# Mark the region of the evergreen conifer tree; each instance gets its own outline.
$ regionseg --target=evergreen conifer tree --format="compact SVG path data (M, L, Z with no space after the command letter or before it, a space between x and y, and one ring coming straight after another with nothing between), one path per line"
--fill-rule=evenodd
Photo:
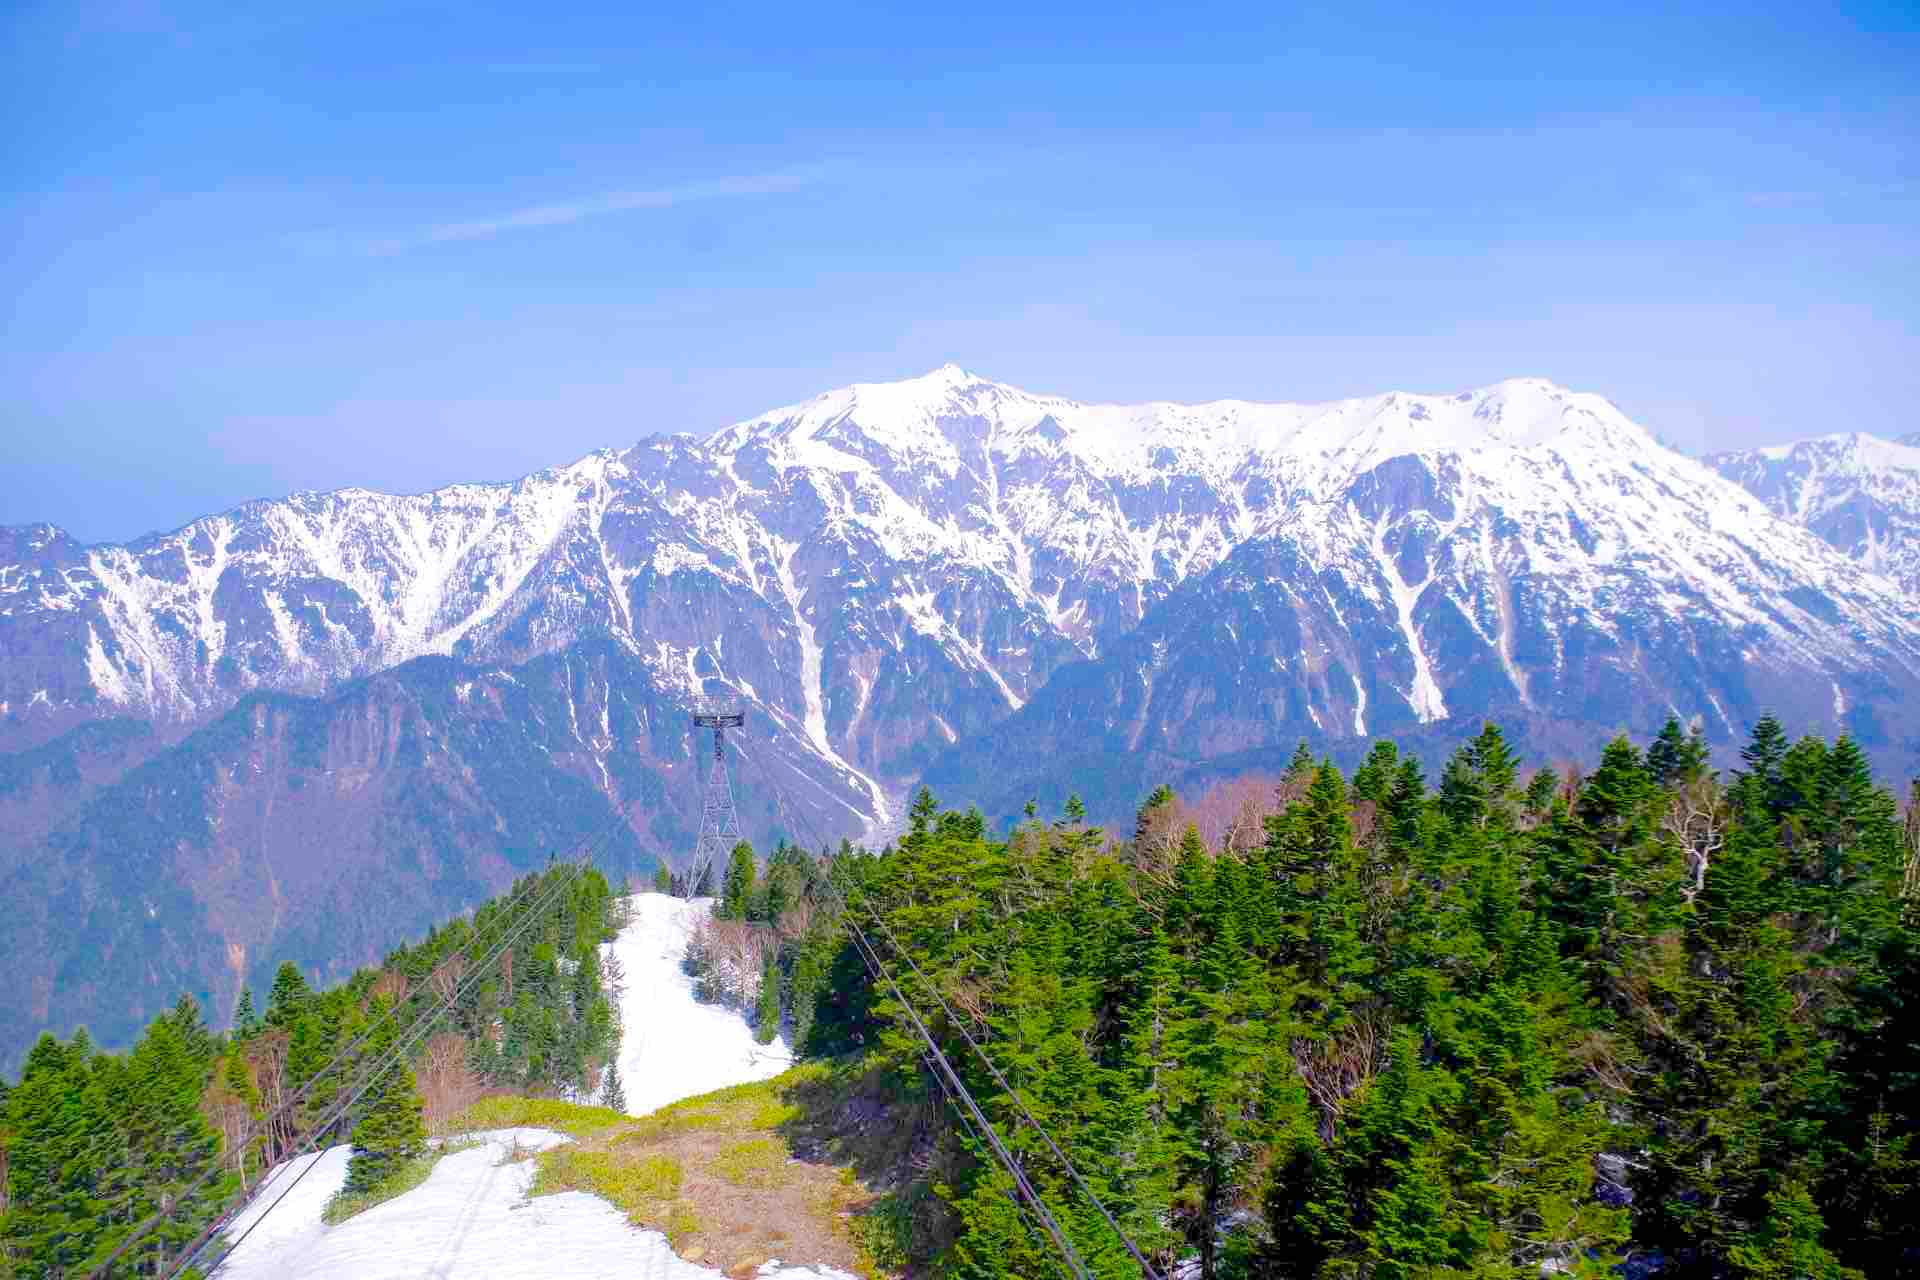
M777 963L777 950L769 948L761 977L756 1007L755 1038L758 1043L770 1044L778 1035L780 1024L780 973Z
M601 1105L625 1115L629 1107L623 1085L616 1063L610 1062L604 1073Z
M733 846L723 884L723 894L715 914L724 919L742 920L747 918L756 878L756 863L753 849L749 843L742 841Z
M1687 736L1677 716L1669 716L1655 740L1648 748L1645 758L1646 769L1655 785L1664 787L1680 781L1687 750Z
M377 1188L408 1162L424 1153L426 1135L422 1104L411 1067L403 1061L394 1067L376 1092L378 1096L352 1131L352 1147L345 1187L347 1194L360 1194Z
M258 1033L261 1028L261 1023L255 1008L250 988L243 988L236 1006L233 1021L233 1028L236 1035L243 1039L250 1038Z
M1287 779L1304 778L1313 770L1315 762L1306 739L1302 738L1298 742L1295 750L1290 759L1284 775Z
M1765 713L1753 727L1748 742L1740 751L1744 769L1736 772L1736 781L1745 781L1757 790L1757 797L1771 816L1777 818L1784 809L1782 786L1782 767L1791 746L1783 728L1771 713Z
M270 992L265 1020L268 1026L278 1030L291 1030L311 999L311 991L299 967L290 960L279 965Z

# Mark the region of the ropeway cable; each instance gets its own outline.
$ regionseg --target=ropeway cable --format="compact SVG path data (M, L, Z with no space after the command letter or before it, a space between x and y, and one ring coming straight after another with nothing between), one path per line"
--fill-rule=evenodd
M977 1143L984 1146L988 1143L942 1073L935 1070L932 1055L923 1051L921 1058L935 1078L947 1103ZM1037 1200L1037 1194L1024 1176L1024 1169L1015 1174L1016 1190L1004 1192L1030 1237L1038 1244L1044 1244L1036 1233L1016 1191L1022 1190ZM871 976L878 976L882 968L877 951L871 949L871 941L857 931L850 935L856 939L855 946Z
M589 846L563 868L569 873L554 881L514 927L493 946L487 955L454 992L410 1025L406 1036L391 1046L374 1065L363 1073L364 1083L324 1121L311 1129L291 1158L296 1158L341 1120L405 1057L419 1037L445 1012L457 1006L459 999L490 970L492 964L528 927L545 916L545 909L587 864L592 851ZM214 1267L214 1273L320 1162L317 1158L307 1164L226 1250ZM206 1243L204 1238L169 1275L181 1275ZM211 1238L209 1230L202 1235Z
M931 992L952 1025L958 1030L998 1083L1064 1166L1075 1183L1093 1204L1150 1280L1162 1280L1157 1272L1114 1218L1045 1128L1035 1119L1023 1100L974 1038L963 1021L957 1017L934 985L921 970L879 914L870 910L869 915L887 936L894 949L907 963L914 973Z
M243 1151L278 1118L292 1113L307 1100L309 1094L338 1067L360 1049L388 1021L394 1018L405 1005L405 1001L394 1004L364 1029L269 1115L251 1128L237 1148ZM164 1208L151 1215L120 1242L113 1252L89 1273L89 1280L101 1280L121 1257L162 1222L173 1216L173 1208ZM217 1161L171 1200L173 1207L182 1204L222 1169ZM229 1211L216 1214L211 1225L217 1225L228 1216ZM466 945L470 947L480 940L477 936Z
M415 1032L426 1027L469 990L478 975L485 973L505 947L496 945L447 1001L417 1014L403 1043L409 1046L418 1038ZM529 888L519 901L526 914L509 932L509 938L517 938L527 923L540 917L562 887L572 882L569 874L542 889ZM367 1029L283 1105L276 1109L275 1117L295 1108L334 1065L361 1045L403 1005L396 1005ZM300 1141L295 1144L287 1159L296 1158L347 1115L367 1089L362 1088L323 1120L310 1127ZM193 1240L182 1257L188 1261L199 1254L214 1234L244 1208L245 1200L215 1215ZM154 1215L90 1275L96 1279L105 1275L109 1267L160 1221L172 1215L165 1211ZM595 845L606 836L604 831L582 843L580 854L564 865L576 872L587 864ZM373 1068L372 1080L390 1069L394 1055L390 1049ZM220 1169L215 1164L185 1193L189 1195ZM454 954L465 955L482 942L478 934ZM169 1274L177 1275L186 1268L182 1261ZM311 1163L293 1181L297 1183L313 1167ZM293 1189L290 1183L275 1203Z
M1157 1271L1138 1248L1045 1128L1032 1114L1023 1100L948 1005L937 989L920 969L880 916L869 908L868 915L886 934L894 950L901 955L932 994L952 1025L959 1030L974 1053L980 1058L1001 1088L1011 1097L1025 1119L1040 1135L1056 1158L1060 1161L1081 1191L1094 1205L1108 1225L1123 1244L1149 1280L1162 1280ZM882 972L932 1048L939 1052L917 1014L907 1002L883 967ZM850 904L828 875L823 880L839 899L850 926L856 933L860 932ZM1034 1203L1047 1218L1051 1229L1057 1230L1023 1173L1009 1164L1009 1171L1033 1198ZM782 795L766 771L755 758L753 763L780 801L782 812L788 811ZM862 938L866 945L878 960L877 948L873 948L871 940ZM951 1072L951 1067L941 1054L941 1062ZM955 1081L964 1093L966 1088L955 1076ZM970 1093L966 1095L969 1106L974 1105ZM993 1146L1000 1150L996 1134Z
M571 873L548 886L515 927L497 942L453 994L423 1013L409 1029L406 1037L392 1045L373 1066L362 1073L365 1083L324 1121L312 1127L289 1159L295 1159L340 1121L388 1073L441 1014L453 1008L475 983L488 973L494 961L530 925L544 916L545 910L572 881L572 876L587 864L590 847L563 867ZM311 1161L222 1255L222 1261L231 1256L241 1243L319 1162ZM170 1274L178 1275L211 1237L212 1230L206 1230L198 1247Z
M951 1024L960 1032L1003 1090L1010 1096L1024 1118L1040 1135L1054 1155L1060 1161L1082 1193L1086 1195L1150 1280L1161 1280L1156 1270L1117 1222L1046 1129L1032 1114L1023 1100L969 1031L965 1023L955 1015L935 985L928 979L879 914L869 907L868 916L886 935L895 952L901 956L937 1001ZM840 895L843 908L852 913L844 895ZM761 775L773 786L771 779L762 768Z
M1081 1280L1091 1280L1090 1273L1073 1245L1004 1145L975 1100L887 969L868 939L861 935L887 983L921 1035L935 1061L984 1133L995 1155L1025 1194L1074 1273ZM850 927L859 935L859 927L849 908L847 919Z
M822 880L839 900L844 917L866 964L879 972L913 1022L938 1068L936 1078L941 1080L943 1092L957 1093L985 1136L992 1151L1030 1203L1078 1280L1092 1280L1086 1265L1017 1162L1007 1150L980 1107L886 967L871 939L865 936L843 892L832 880L830 871ZM756 759L755 764L785 811L784 798Z

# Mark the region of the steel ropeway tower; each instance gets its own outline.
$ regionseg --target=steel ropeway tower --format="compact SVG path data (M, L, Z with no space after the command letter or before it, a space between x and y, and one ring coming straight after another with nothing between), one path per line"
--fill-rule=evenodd
M711 875L725 866L735 844L742 838L726 762L725 731L744 726L744 709L737 696L700 696L694 701L693 720L696 728L710 728L713 732L713 760L703 791L701 826L685 887L688 898L699 894L704 886L712 892Z

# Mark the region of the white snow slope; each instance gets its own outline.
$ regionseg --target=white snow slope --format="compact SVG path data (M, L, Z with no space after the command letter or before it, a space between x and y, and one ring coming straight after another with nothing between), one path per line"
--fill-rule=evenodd
M632 1229L619 1209L578 1191L529 1199L534 1161L502 1162L513 1146L541 1149L571 1140L546 1129L512 1129L481 1133L482 1146L445 1156L422 1186L335 1227L321 1223L323 1206L344 1183L350 1149L344 1145L282 1165L228 1233L234 1239L273 1203L285 1179L318 1162L216 1273L225 1280L317 1280L322 1277L524 1280L712 1280L722 1273L677 1258L660 1232ZM633 1114L645 1114L679 1099L778 1074L792 1061L783 1043L759 1046L739 1013L697 1003L682 966L689 926L712 900L683 901L651 892L633 897L633 921L608 948L623 966L621 1073ZM789 1267L769 1262L758 1274L771 1280L852 1280L830 1267Z
M746 1082L770 1078L792 1066L792 1056L782 1039L765 1046L755 1043L751 1029L738 1012L694 1000L691 978L681 970L691 924L710 910L712 899L686 901L655 892L631 896L632 922L608 948L625 973L620 1012L623 1032L619 1069L631 1113L641 1116L681 1099Z
M661 1232L631 1228L618 1208L583 1192L568 1192L531 1199L526 1194L536 1167L532 1160L502 1163L513 1146L543 1148L569 1140L544 1129L517 1129L482 1133L482 1146L444 1156L423 1186L331 1228L319 1220L325 1203L344 1183L350 1148L342 1145L282 1166L233 1229L236 1236L278 1195L279 1182L318 1160L318 1164L215 1274L226 1280L319 1280L326 1277L353 1277L357 1280L616 1280L712 1280L723 1273L677 1258ZM759 1274L772 1280L851 1280L832 1268L786 1267L769 1262Z

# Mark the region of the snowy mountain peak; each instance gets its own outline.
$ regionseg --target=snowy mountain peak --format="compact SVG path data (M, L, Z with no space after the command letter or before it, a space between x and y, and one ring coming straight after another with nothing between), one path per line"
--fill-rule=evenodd
M1368 467L1397 456L1554 447L1607 453L1664 453L1651 436L1600 395L1569 390L1537 377L1512 378L1477 390L1450 394L1392 393L1319 403L1245 401L1092 403L1026 391L948 364L917 378L854 384L720 431L711 443L725 455L763 447L781 464L853 469L878 463L881 454L953 475L963 466L981 464L984 452L1006 460L1072 457L1092 474L1130 482L1197 467L1214 475L1232 475L1252 461L1267 471L1287 457L1328 460L1342 484L1355 466Z
M1674 617L1710 618L1740 662L1855 669L1920 642L1911 599L1899 596L1907 525L1875 516L1846 540L1812 522L1842 495L1842 477L1898 507L1920 479L1920 451L1884 442L1806 442L1801 462L1759 455L1719 474L1664 448L1604 397L1524 376L1453 394L1397 392L1326 402L1087 403L1023 390L948 364L911 379L850 385L731 426L708 438L663 437L496 485L461 485L414 497L351 490L254 503L130 545L81 548L41 525L0 544L0 722L33 742L87 717L116 713L201 721L256 687L318 693L424 654L508 666L566 650L587 635L609 637L642 663L665 696L729 686L772 715L790 758L830 780L831 803L877 818L935 747L987 730L1034 698L1062 666L1105 654L1176 593L1278 546L1288 567L1237 578L1232 589L1268 594L1318 582L1283 669L1296 674L1339 659L1343 671L1263 722L1381 726L1469 713L1497 694L1533 709L1586 696L1578 651L1644 655L1657 632L1675 652L1674 705L1731 722L1691 686L1706 642L1669 633ZM591 776L607 786L603 741L567 709Z

